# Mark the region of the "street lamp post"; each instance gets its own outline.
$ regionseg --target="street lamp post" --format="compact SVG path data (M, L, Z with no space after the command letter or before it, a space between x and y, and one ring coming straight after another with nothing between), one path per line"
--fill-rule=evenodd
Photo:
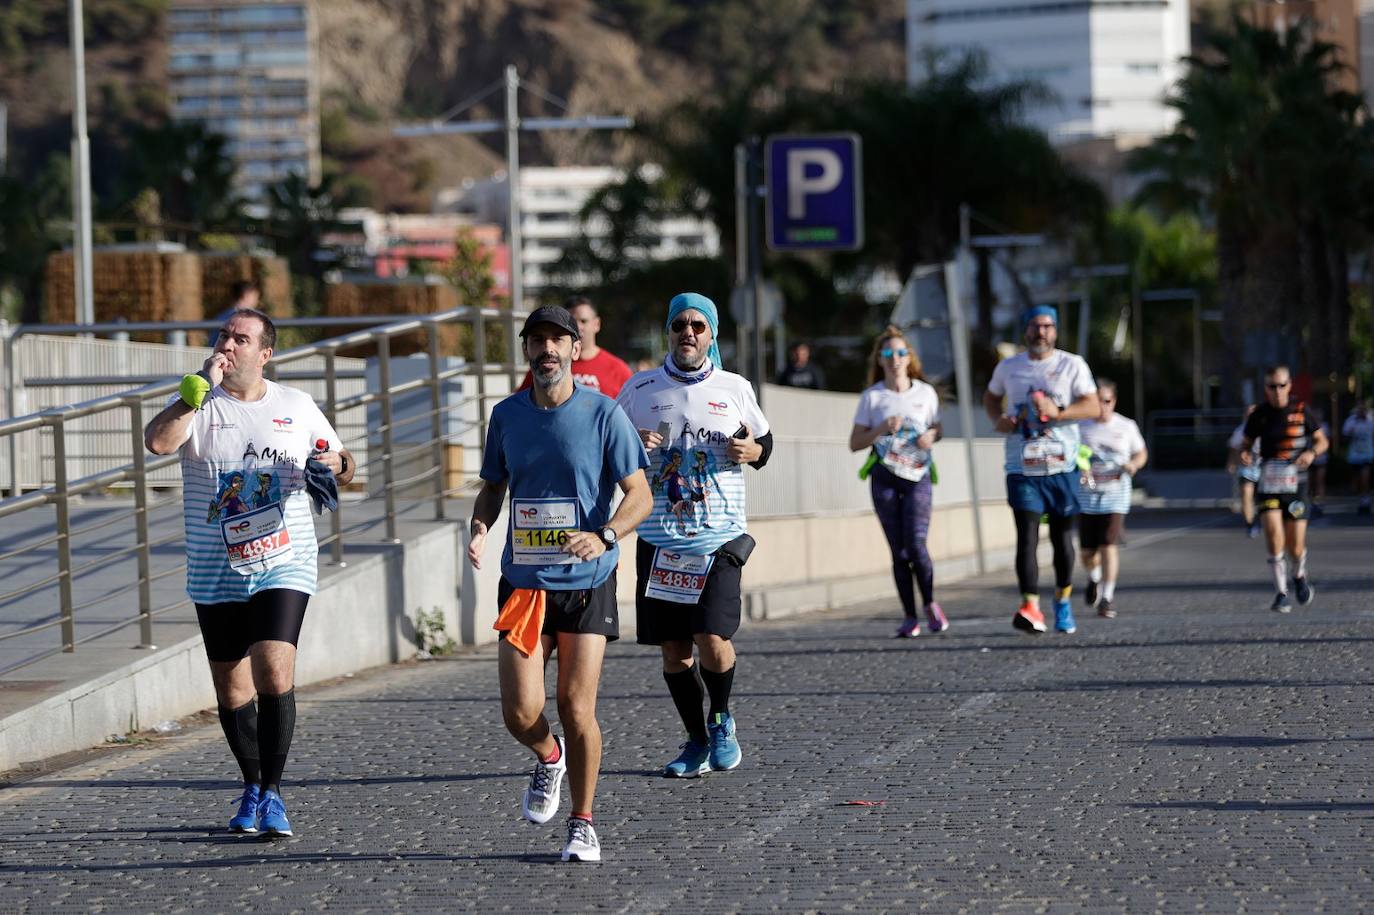
M87 130L83 14L82 0L70 0L70 36L73 59L73 98L71 155L73 220L73 264L75 283L74 315L77 324L94 324L93 301L90 160Z

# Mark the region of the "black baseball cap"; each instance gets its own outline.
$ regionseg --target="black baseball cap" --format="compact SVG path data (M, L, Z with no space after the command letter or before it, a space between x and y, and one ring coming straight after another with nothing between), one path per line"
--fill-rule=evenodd
M575 340L580 339L580 331L577 324L567 309L557 305L540 306L529 314L520 333L520 337L525 337L535 325L543 323L551 324L565 331L572 336Z

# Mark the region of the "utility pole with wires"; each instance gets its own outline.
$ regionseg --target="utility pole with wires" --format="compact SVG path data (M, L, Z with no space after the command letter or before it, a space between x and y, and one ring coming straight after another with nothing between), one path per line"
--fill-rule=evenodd
M623 116L537 117L521 118L518 111L518 91L524 89L565 111L570 110L566 101L531 83L522 82L514 65L506 65L504 80L496 82L428 122L395 127L393 134L399 137L415 137L451 134L480 134L504 132L506 139L511 309L513 313L523 311L523 276L522 272L519 137L519 131L570 130L615 130L633 127L633 119ZM504 119L455 122L450 120L501 89L505 90Z

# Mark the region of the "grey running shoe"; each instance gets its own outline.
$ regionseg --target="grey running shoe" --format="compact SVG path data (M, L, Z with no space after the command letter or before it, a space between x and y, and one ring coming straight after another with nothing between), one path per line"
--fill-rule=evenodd
M568 821L568 838L562 853L562 862L600 862L601 855L598 837L591 823L579 817L571 817Z
M1099 617L1110 619L1116 618L1117 614L1116 610L1112 606L1111 601L1104 598L1097 605L1097 613Z
M1271 610L1280 613L1289 613L1292 608L1291 602L1286 592L1279 592L1276 596L1271 606Z
M567 769L566 747L562 738L554 736L560 755L556 763L547 763L537 760L522 802L522 812L524 817L532 823L541 824L548 822L557 812L561 795L561 784Z

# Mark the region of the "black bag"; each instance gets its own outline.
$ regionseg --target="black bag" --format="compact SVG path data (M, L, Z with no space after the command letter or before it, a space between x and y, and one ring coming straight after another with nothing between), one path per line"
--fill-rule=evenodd
M749 534L745 533L721 546L716 553L737 568L742 568L747 562L756 544L755 540Z

